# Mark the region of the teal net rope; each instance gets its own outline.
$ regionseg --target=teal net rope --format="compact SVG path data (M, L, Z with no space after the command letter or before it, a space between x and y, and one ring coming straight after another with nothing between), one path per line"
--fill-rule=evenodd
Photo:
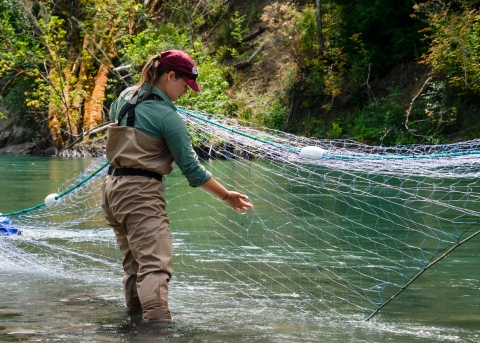
M255 207L246 213L235 212L202 190L191 188L177 169L165 179L165 194L174 242L175 265L172 287L199 290L207 289L216 294L227 304L245 304L283 309L309 315L337 315L355 319L369 319L445 255L479 235L479 140L447 145L418 145L387 147L374 147L347 140L320 140L301 137L218 116L181 109L180 113L188 126L197 152L206 168L227 187L248 194ZM121 259L112 232L104 221L99 202L101 184L105 174L106 160L100 157L79 177L62 184L58 191L62 203L53 207L41 206L7 214L23 236L3 237L0 243L0 259L14 268L45 268L70 277L90 279L95 271L95 278L119 281ZM306 145L325 149L324 158L316 160L303 158L299 153Z

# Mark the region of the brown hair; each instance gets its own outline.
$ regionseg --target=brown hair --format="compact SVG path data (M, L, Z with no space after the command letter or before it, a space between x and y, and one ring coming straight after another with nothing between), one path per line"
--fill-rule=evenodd
M149 83L150 87L145 95L142 99L146 97L152 92L153 86L157 83L161 76L170 72L171 71L160 65L161 55L160 54L151 56L145 64L142 70L141 75L141 81L137 84L135 89L134 94L138 92L142 88L145 83ZM181 76L176 73L175 76L176 79L181 78Z

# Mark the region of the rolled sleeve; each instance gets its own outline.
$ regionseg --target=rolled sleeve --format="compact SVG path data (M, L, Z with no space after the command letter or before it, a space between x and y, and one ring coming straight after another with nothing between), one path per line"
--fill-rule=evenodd
M165 124L163 128L163 136L176 164L180 169L182 173L187 179L190 186L195 187L201 186L209 180L213 175L201 165L195 152L192 146L190 134L189 133L187 127L177 112L173 111L165 116Z

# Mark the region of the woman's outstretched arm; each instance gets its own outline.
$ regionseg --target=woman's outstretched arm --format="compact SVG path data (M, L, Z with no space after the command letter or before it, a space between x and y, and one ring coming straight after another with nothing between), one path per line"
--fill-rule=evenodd
M230 204L235 210L246 210L253 207L251 203L246 201L249 197L243 194L233 191L229 191L222 185L212 176L208 181L201 186L201 188L207 191Z

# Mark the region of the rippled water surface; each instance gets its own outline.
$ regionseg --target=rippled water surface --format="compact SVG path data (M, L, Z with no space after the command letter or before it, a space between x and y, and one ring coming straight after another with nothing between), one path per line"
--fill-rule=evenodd
M425 273L404 292L369 322L355 321L325 313L300 311L294 306L277 307L272 299L255 297L258 290L252 289L250 297L224 297L231 290L220 282L203 282L202 274L173 279L170 288L170 305L174 322L166 326L145 326L138 316L129 316L125 313L121 280L122 274L120 269L63 273L43 267L44 258L33 250L24 252L24 258L34 262L38 258L38 267L17 268L6 260L9 256L0 251L0 342L242 342L480 342L480 259L479 254L480 236L460 248ZM84 170L90 163L90 159L71 159L19 156L0 156L0 212L6 213L34 206L42 202L46 195L55 192L62 183ZM99 228L90 238L99 242L109 238L111 233L107 227ZM62 232L52 239L78 239L76 231ZM196 260L207 260L213 257L206 251L191 251ZM182 236L173 232L175 245L182 246ZM189 257L184 251L176 262L186 264ZM247 259L233 250L231 256ZM60 255L50 257L64 263ZM215 237L198 237L199 241ZM37 234L43 233L39 227Z

